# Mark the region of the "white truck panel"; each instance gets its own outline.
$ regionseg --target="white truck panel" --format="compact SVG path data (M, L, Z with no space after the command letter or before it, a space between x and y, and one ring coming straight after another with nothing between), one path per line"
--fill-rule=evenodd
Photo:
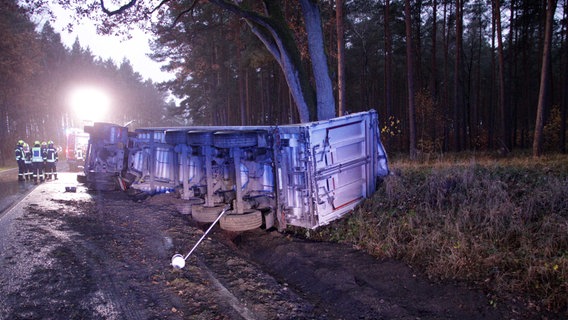
M349 212L363 199L371 195L375 190L377 179L388 174L387 157L380 141L377 113L373 110L317 122L278 126L200 126L177 128L141 128L129 136L127 149L124 143L115 145L117 158L122 154L127 164L126 173L122 170L116 174L127 177L131 187L152 193L168 190L181 189L181 198L194 201L201 197L205 206L212 208L229 203L236 214L258 210L263 212L266 222L275 221L278 228L283 229L288 225L310 228L317 228L341 217ZM108 125L104 125L105 135L92 135L92 146L102 145L97 136L105 139L105 150L109 148ZM118 131L123 142L125 127ZM90 172L103 170L94 166ZM101 150L91 150L94 156ZM119 158L111 163L122 163ZM110 144L115 140L110 136Z

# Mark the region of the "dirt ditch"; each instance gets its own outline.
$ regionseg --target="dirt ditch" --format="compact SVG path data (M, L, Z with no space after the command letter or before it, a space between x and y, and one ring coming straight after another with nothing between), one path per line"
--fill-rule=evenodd
M224 232L216 227L188 260L184 269L176 270L169 265L174 253L186 254L202 235L207 226L194 223L189 216L180 214L177 209L182 201L170 193L136 200L119 191L80 197L56 198L43 194L44 199L28 205L9 233L1 236L11 237L0 262L0 319L520 319L532 317L510 307L506 308L492 304L483 293L459 285L430 283L404 264L394 261L380 261L353 249L339 244L310 242L273 231L257 230L240 234Z

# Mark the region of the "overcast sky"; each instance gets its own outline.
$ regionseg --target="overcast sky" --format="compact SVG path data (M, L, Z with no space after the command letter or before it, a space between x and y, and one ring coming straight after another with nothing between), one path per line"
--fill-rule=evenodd
M119 65L125 58L130 61L134 71L140 73L144 79L151 78L155 83L173 78L173 75L160 71L160 65L146 55L151 52L148 43L149 37L139 30L135 30L131 31L132 39L123 41L118 37L97 35L95 27L91 24L86 23L80 26L75 26L72 34L63 29L70 20L70 13L62 9L53 8L56 15L56 21L51 23L56 32L60 34L63 42L67 47L71 48L77 36L82 47L86 49L88 47L94 55L99 57L105 60L111 58Z

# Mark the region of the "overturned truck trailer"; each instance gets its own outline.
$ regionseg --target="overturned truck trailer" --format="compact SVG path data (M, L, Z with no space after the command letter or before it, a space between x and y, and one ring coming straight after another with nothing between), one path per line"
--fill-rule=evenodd
M130 132L124 127L106 123L97 123L85 129L91 136L87 153L84 176L77 178L91 189L108 190L133 188L150 194L177 191L185 201L185 213L190 213L195 221L213 223L227 204L231 208L220 220L221 228L232 231L243 231L260 227L284 229L289 225L313 229L343 216L355 207L360 201L374 193L378 180L388 174L387 156L381 142L377 113L372 110L327 120L301 124L274 126L202 126L167 128L143 128Z

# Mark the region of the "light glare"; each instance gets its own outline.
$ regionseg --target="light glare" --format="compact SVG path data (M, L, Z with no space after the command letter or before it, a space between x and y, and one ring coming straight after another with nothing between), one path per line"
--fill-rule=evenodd
M72 91L69 98L70 105L80 119L84 121L102 121L108 111L110 104L110 97L102 90L95 87L80 87Z

